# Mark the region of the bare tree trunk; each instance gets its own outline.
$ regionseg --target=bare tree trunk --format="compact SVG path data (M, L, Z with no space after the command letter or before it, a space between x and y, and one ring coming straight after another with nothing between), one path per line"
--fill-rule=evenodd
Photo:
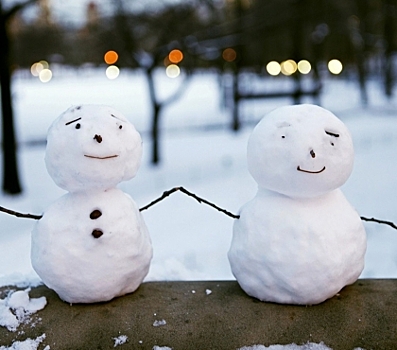
M239 75L240 77L238 65L233 71L232 76L233 80L232 84L233 94L233 101L232 122L232 130L237 132L240 128L239 107L240 98L239 91Z
M396 0L389 0L385 1L384 8L385 17L384 24L384 32L385 46L386 44L384 57L385 63L384 79L385 87L385 93L388 98L391 98L393 93L394 74L393 69L393 55L395 36L395 31L396 27L395 22L395 13L397 6Z
M159 148L160 142L159 138L160 138L159 126L160 114L161 108L159 104L155 103L153 103L154 111L153 110L152 131L152 158L151 160L152 164L158 164L160 161L160 152Z
M22 190L20 184L18 173L17 161L16 142L13 118L12 98L11 93L11 75L9 58L10 56L10 41L8 35L6 26L7 24L6 17L2 12L1 3L0 6L0 47L2 48L2 52L0 56L0 75L1 97L2 123L3 167L3 182L2 187L4 192L11 194L16 194L21 193Z
M154 67L149 67L146 71L147 78L149 90L149 94L153 110L152 111L152 125L151 129L152 143L152 154L151 163L155 165L159 163L160 159L160 153L159 146L160 142L159 139L160 135L159 126L160 116L162 104L157 101L154 79Z

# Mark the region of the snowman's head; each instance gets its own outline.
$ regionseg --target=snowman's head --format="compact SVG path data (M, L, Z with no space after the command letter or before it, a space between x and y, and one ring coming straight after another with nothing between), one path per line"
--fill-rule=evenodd
M259 186L291 197L304 198L311 198L331 191L343 185L352 172L353 166L354 153L352 140L349 132L345 125L334 115L330 111L315 105L304 104L278 108L264 117L255 128L249 140L247 154L249 171L257 182Z
M48 133L45 160L48 172L58 186L70 192L93 190L104 190L116 186L119 182L128 180L134 177L140 165L142 153L142 142L139 134L131 123L119 112L111 107L99 105L83 105L68 109L55 120L49 129Z

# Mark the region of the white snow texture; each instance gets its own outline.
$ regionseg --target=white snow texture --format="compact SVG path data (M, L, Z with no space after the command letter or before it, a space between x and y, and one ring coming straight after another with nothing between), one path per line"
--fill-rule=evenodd
M318 344L309 342L307 343L302 345L298 345L294 343L293 344L283 345L271 345L268 347L261 345L245 346L237 350L333 350L327 346L322 342Z
M46 305L47 301L45 297L35 298L30 299L29 294L30 288L25 290L17 291L11 291L6 298L0 300L0 326L5 327L10 331L15 332L21 323L30 322L30 316L36 312L43 309Z
M112 339L114 339L114 347L118 347L117 346L125 344L128 340L128 337L125 335L121 335Z
M40 344L45 340L46 336L47 335L43 334L42 335L38 337L35 339L27 338L26 340L22 341L17 341L13 343L11 347L0 346L0 350L37 350ZM42 350L50 350L50 346L48 345Z
M250 295L264 301L292 304L317 304L335 295L345 286L356 281L363 269L366 246L366 234L360 218L339 189L349 176L353 166L353 147L350 135L345 125L329 111L315 105L298 105L279 108L263 118L254 130L249 140L247 153L249 170L259 186L256 196L242 207L240 218L234 223L232 244L228 255L233 274L243 289Z

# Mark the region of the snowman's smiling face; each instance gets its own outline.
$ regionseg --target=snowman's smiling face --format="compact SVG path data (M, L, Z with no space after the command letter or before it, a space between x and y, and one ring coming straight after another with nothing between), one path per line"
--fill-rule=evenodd
M351 137L345 125L330 112L320 107L312 105L298 105L279 108L264 117L254 130L248 144L248 168L260 187L269 189L291 197L304 198L314 197L328 192L341 186L351 174L353 164L354 152Z
M86 154L83 155L88 158L99 159L109 159L113 158L118 157L118 154L116 154L105 156L98 156ZM75 124L75 129L79 129L81 128L81 124L80 122L83 118L79 117L73 120L72 120L65 123L66 126L73 124ZM99 143L102 143L103 139L101 135L97 134L95 134L93 138L93 139ZM117 118L115 115L110 113L111 118L112 117ZM122 129L122 125L118 125L118 129ZM81 109L81 107L76 107L77 111ZM86 121L86 117L85 120L83 121Z
M48 133L46 153L46 165L49 173L59 186L71 192L93 190L104 190L116 186L119 182L131 179L135 175L140 164L142 152L142 142L139 134L131 123L119 112L110 107L94 105L85 105L71 108L61 115L51 126Z

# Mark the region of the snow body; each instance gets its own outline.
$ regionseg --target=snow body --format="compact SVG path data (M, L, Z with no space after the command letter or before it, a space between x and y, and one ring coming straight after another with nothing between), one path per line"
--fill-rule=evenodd
M148 272L152 255L152 248L149 233L137 206L130 197L115 187L120 182L134 177L141 161L142 148L140 135L129 121L117 111L107 106L85 105L69 109L57 119L49 129L45 161L49 172L57 184L69 192L50 205L45 211L43 216L37 223L32 233L31 261L33 267L46 285L57 292L61 299L70 303L85 303L102 302L135 291L139 286Z
M232 271L243 290L248 294L263 301L291 304L317 304L335 295L345 286L356 281L363 269L366 246L366 235L360 217L348 202L339 188L349 177L353 167L354 152L351 137L345 125L329 111L315 105L297 105L279 108L264 117L254 130L248 142L248 168L258 184L258 191L255 197L241 208L240 219L234 223L232 243L228 255Z
M48 287L56 291L60 298L71 303L87 303L99 301L105 301L135 291L139 286L148 272L152 253L148 230L134 201L119 189L113 188L106 191L96 193L88 196L84 193L68 193L49 206L33 231L32 254L32 265ZM95 210L99 210L102 214L98 219L91 219L90 214ZM92 233L95 229L104 233L98 238L93 237Z

